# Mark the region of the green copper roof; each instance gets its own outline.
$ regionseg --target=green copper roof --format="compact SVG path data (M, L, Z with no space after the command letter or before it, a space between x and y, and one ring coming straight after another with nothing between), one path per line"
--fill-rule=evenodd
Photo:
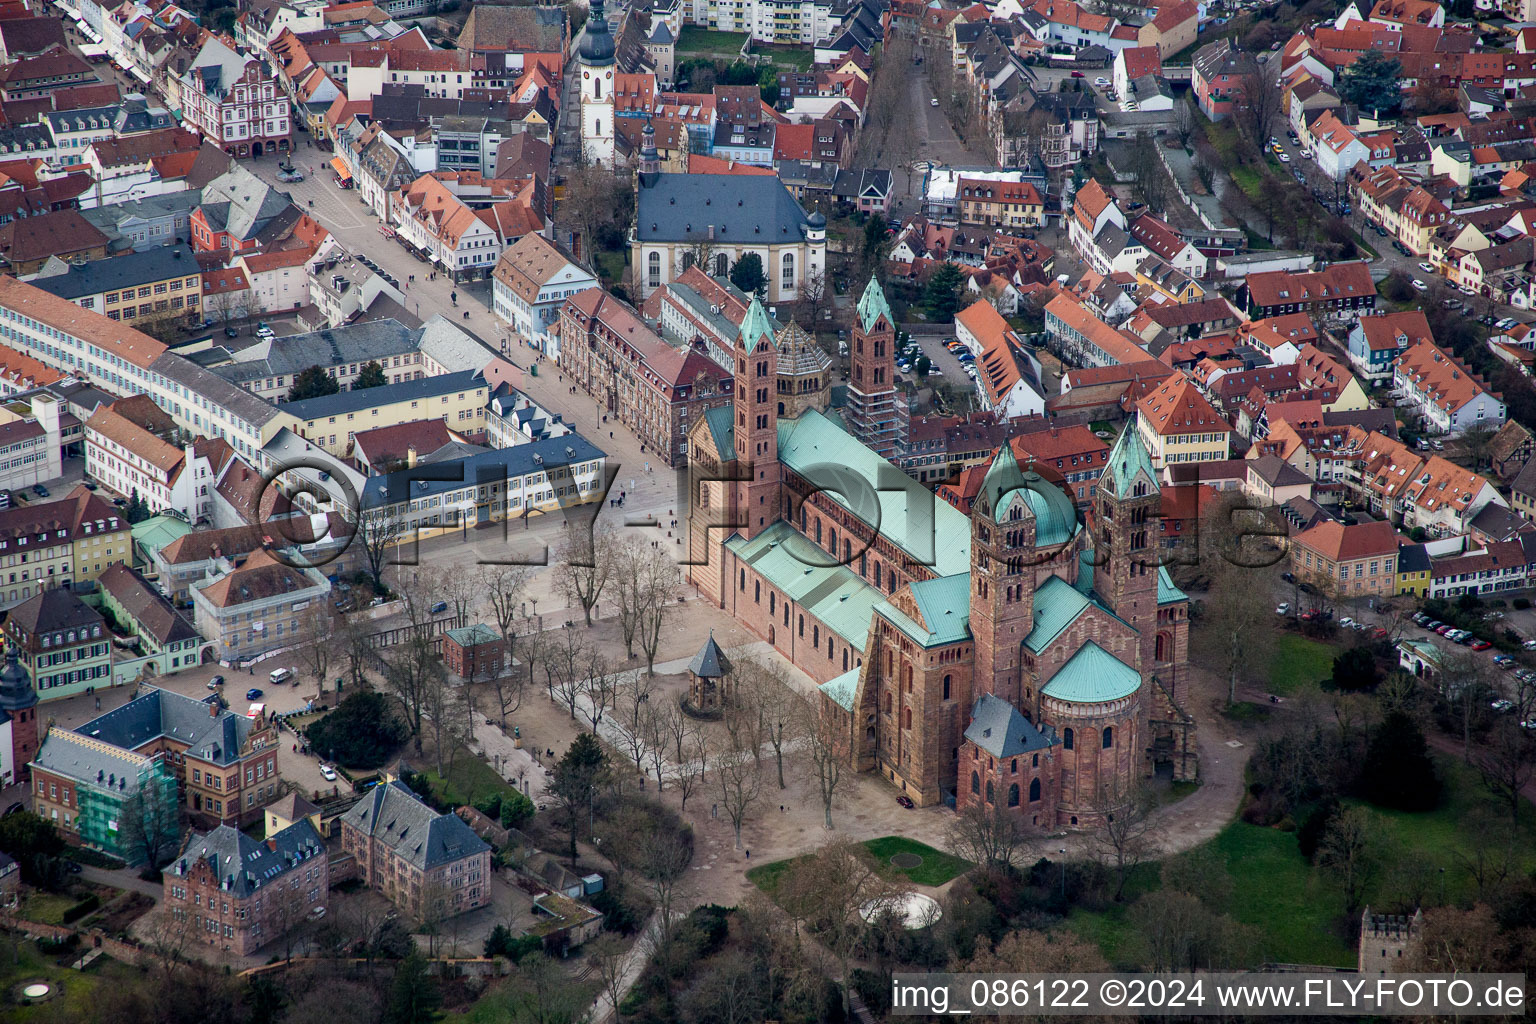
M856 698L860 671L862 667L852 669L836 677L819 687L820 691L829 697L845 710L851 712Z
M1030 510L1036 522L1035 547L1039 548L1060 545L1072 539L1080 528L1075 505L1060 488L1031 471L1025 475L1025 484L1004 494L994 514L995 520L1001 524L1008 522L1010 508L1015 501L1022 501Z
M954 576L970 572L970 531L967 517L849 435L822 414L810 409L793 420L781 419L777 422L779 459L782 464L810 482L906 553L912 561L931 567L937 576Z
M1188 601L1187 595L1175 585L1165 567L1159 566L1157 579L1158 585L1158 605Z
M884 601L884 595L843 564L826 566L831 556L781 520L750 540L735 535L725 544L739 559L752 567L790 600L794 601L858 651L864 651L875 607Z
M740 331L741 342L744 349L748 354L755 352L759 344L765 339L769 346L773 346L773 332L769 319L758 298L754 295L742 324Z
M876 278L872 276L858 303L857 310L863 332L874 330L874 326L882 314L894 328L895 321L885 296Z
M1089 597L1075 589L1062 578L1052 575L1036 591L1033 602L1033 628L1024 641L1026 646L1037 653L1042 651L1092 603Z
M1096 703L1122 699L1136 692L1142 683L1138 673L1092 641L1088 641L1061 668L1042 689L1044 696L1079 703Z
M910 584L911 591L929 635L926 645L933 646L961 641L969 636L968 622L969 612L970 577L968 573Z
M706 422L717 451L717 455L722 463L735 459L733 429L733 405L726 405L708 410L704 414Z
M1115 495L1123 496L1127 494L1138 472L1145 472L1150 487L1155 491L1158 487L1156 473L1149 454L1139 435L1137 420L1132 420L1125 427L1109 455L1107 473L1113 476Z
M1040 653L1085 611L1091 606L1097 608L1134 633L1135 629L1100 602L1097 596L1079 589L1058 576L1053 575L1037 588L1033 602L1033 627L1023 642L1033 652Z

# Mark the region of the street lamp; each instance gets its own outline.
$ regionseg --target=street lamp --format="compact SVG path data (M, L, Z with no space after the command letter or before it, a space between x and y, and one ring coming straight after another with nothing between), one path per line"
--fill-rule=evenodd
M1059 849L1060 861L1059 859L1060 873L1061 895L1063 900L1065 900L1065 862L1064 858L1067 851L1064 847Z

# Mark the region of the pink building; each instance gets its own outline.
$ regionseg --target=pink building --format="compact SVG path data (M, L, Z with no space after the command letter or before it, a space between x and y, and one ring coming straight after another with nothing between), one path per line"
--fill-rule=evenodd
M441 899L448 917L480 907L489 902L490 847L454 814L439 814L416 797L405 785L397 781L376 787L339 819L343 851L354 856L363 879L409 913L418 913L425 899Z

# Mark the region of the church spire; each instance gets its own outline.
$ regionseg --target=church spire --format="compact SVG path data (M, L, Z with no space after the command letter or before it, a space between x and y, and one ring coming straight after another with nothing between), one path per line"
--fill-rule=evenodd
M744 352L750 354L756 351L760 342L765 341L771 348L773 344L773 333L770 321L758 297L754 295L740 329L740 342Z
M894 326L895 321L883 291L876 277L872 275L857 305L857 310L862 328L867 333L873 331L878 320L883 314L888 324Z

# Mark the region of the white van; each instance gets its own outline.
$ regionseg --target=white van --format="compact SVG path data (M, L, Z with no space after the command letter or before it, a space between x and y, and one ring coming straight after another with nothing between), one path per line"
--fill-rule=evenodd
M269 675L269 680L272 685L278 685L287 682L292 678L294 674L292 670L288 668L282 668L272 671Z

